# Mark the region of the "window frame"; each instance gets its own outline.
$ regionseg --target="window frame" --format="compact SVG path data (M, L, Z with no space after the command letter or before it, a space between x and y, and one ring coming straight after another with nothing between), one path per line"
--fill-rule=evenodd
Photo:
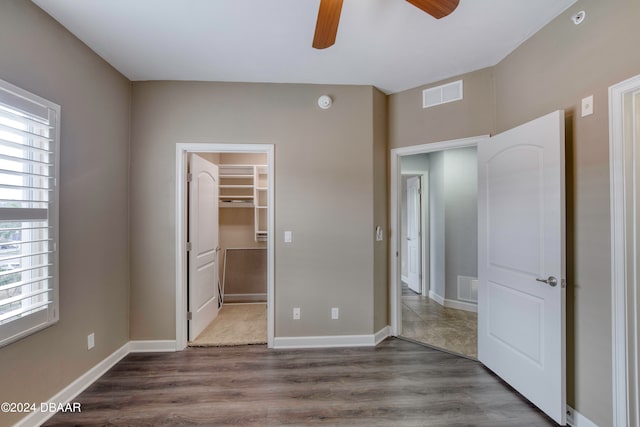
M60 171L60 138L61 106L5 81L0 78L0 103L13 111L8 113L20 112L26 121L34 119L38 120L43 118L35 113L29 112L24 106L46 109L48 116L49 159L50 171L46 179L52 180L46 209L47 215L46 223L47 229L47 241L50 245L46 263L48 267L46 277L40 281L48 291L41 291L40 295L48 295L50 303L46 304L44 309L22 315L5 323L0 323L0 348L26 337L55 324L59 321L59 193ZM24 220L30 216L28 212L38 210L30 208L24 208L25 210L16 216L15 222L22 222L21 229L25 226ZM44 233L31 228L21 230L21 235L25 230L27 235L34 233ZM36 258L32 243L28 257ZM14 105L10 102L3 102L7 99L14 99L18 105ZM29 182L43 178L29 177ZM3 218L1 222L9 222L8 218ZM23 190L33 192L35 190Z

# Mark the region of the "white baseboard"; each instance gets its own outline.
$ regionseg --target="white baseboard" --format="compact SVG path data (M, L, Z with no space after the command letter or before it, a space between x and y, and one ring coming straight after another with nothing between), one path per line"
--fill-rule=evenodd
M59 404L65 404L69 403L83 391L91 385L112 367L126 356L129 352L129 343L126 343L117 350L74 381L48 400L48 402ZM17 427L38 426L44 423L56 413L54 412L40 412L39 406L36 411L31 413L13 426Z
M445 299L431 290L429 292L429 298L433 300L439 304L444 306L445 304Z
M567 405L567 409L568 413L567 420L568 425L575 427L598 427L596 424L574 409Z
M378 333L367 335L350 335L328 336L291 337L274 337L274 349L313 348L355 347L374 346L388 336L389 331L388 326L377 332Z
M408 276L403 276L405 275L401 276L401 282L404 282L406 285L409 281Z
M253 293L251 294L225 294L223 300L226 303L233 303L254 302L265 302L266 304L267 298L267 293Z
M175 352L177 347L176 340L138 340L134 341L130 341L128 344L129 346L128 351L129 353L150 352Z
M386 326L374 334L374 345L377 345L391 335L391 330L390 326Z
M445 299L444 302L444 306L446 307L472 312L476 312L477 314L477 304L456 300Z

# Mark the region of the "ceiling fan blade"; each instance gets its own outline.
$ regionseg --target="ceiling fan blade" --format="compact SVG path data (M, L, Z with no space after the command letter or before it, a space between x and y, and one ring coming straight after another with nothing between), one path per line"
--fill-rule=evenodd
M457 7L459 3L459 0L407 0L408 2L422 10L437 19L443 18L453 12Z
M317 49L324 49L332 46L335 42L343 1L344 0L321 0L317 20L314 38L312 46Z

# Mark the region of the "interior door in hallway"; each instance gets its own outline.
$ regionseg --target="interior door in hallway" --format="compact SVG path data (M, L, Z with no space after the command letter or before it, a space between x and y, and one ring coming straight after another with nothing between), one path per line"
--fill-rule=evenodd
M218 167L199 156L195 154L190 154L189 161L190 178L189 185L189 237L190 249L188 253L189 266L188 287L188 309L190 316L188 323L188 337L190 341L194 340L218 314L218 262L217 258L219 238L218 223L218 200L219 188Z
M493 137L478 145L478 275L479 279L478 324L478 359L562 426L566 423L565 306L565 227L564 112L558 111Z
M420 191L421 179L416 176L407 179L407 271L408 285L410 289L419 294L422 292L421 279L421 233L420 226L421 222Z

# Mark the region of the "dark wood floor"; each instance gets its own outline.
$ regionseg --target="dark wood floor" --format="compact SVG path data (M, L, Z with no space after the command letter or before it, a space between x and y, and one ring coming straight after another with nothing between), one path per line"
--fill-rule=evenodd
M280 426L324 425L339 426L548 426L555 424L476 362L398 339L388 339L375 348L360 348L293 350L269 350L264 346L192 348L177 353L130 354L76 399L82 406L82 413L56 414L46 426L88 425L132 426L193 425L220 426L231 425Z

